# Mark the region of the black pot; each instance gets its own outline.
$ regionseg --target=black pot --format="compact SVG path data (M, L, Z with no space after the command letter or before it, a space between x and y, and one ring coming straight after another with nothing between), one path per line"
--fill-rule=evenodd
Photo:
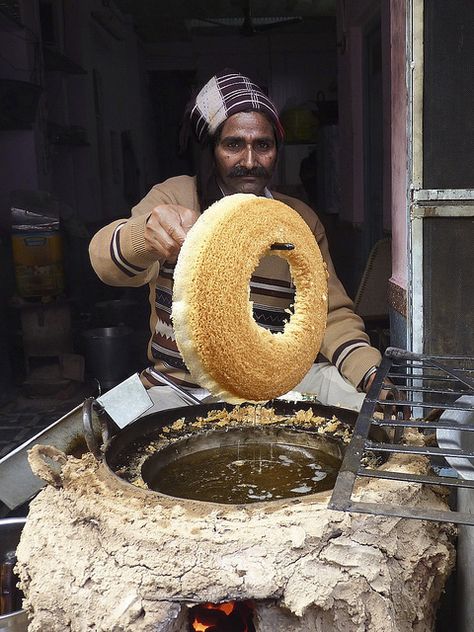
M137 302L129 299L115 299L102 301L95 303L93 307L93 322L95 327L114 327L122 325L132 327L136 327L138 319L137 320L138 307Z

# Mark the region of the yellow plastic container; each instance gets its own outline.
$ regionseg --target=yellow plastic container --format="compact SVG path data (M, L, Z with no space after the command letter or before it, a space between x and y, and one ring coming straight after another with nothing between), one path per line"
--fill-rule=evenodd
M12 234L12 247L17 289L20 296L29 297L55 296L61 294L64 290L63 246L61 233L57 230L43 230L39 231L27 230L18 230Z
M319 126L319 122L317 116L309 109L302 107L296 107L284 111L280 117L285 131L285 142L312 142L316 140Z

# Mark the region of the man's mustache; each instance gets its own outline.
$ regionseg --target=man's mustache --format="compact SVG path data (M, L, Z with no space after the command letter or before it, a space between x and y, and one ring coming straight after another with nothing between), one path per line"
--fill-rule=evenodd
M256 166L250 169L243 166L236 166L230 170L227 177L235 178L246 177L269 178L269 173L264 167L260 166Z

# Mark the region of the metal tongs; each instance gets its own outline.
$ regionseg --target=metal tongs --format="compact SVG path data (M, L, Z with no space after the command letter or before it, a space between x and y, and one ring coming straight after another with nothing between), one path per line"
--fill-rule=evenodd
M158 377L158 379L171 388L180 395L181 398L185 400L188 404L193 405L199 404L203 403L196 397L179 386L171 380L164 374L154 369L153 371L153 375Z

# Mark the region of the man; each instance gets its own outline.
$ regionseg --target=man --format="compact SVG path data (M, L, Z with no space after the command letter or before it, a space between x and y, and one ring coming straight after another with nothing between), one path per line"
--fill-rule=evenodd
M275 107L259 87L240 74L226 70L211 78L200 91L187 112L186 119L199 149L197 175L175 177L155 186L133 210L130 218L116 221L100 230L93 238L90 247L91 261L98 276L107 284L121 286L138 286L149 283L151 314L150 322L152 335L147 353L152 365L141 374L145 385L151 387L163 384L162 373L185 389L189 389L200 398L206 395L193 384L176 346L170 315L171 310L174 264L187 233L202 212L218 199L234 193L248 193L278 199L298 211L314 233L329 271L329 308L327 328L321 349L322 363L316 363L297 389L301 392L315 394L322 403L358 408L371 382L381 354L370 345L361 320L353 311L351 302L336 275L329 253L324 228L312 209L297 199L269 190L268 185L277 161L278 150L283 140L283 130ZM293 301L294 291L287 263L279 257L266 257L261 261L252 278L250 286L256 322L274 332L282 331L288 308ZM168 387L162 386L158 389L162 408L183 404Z

